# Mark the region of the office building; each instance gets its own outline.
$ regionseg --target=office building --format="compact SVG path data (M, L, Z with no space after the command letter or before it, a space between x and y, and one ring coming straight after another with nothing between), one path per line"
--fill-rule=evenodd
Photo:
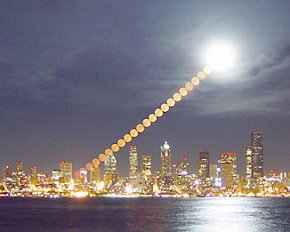
M12 167L9 165L7 164L3 166L3 180L7 180L5 179L10 178L12 177Z
M166 141L162 147L161 145L161 155L160 182L160 186L161 194L169 194L173 191L174 187L174 179L172 171L172 156L170 147Z
M200 151L199 154L199 164L198 175L201 181L202 186L207 186L209 181L209 152L205 151Z
M116 174L117 172L117 161L114 155L109 155L108 157L107 155L104 163L104 167L105 175Z
M143 176L147 176L152 175L152 165L151 156L147 155L143 155L142 157L141 168L142 174Z
M258 179L264 176L264 160L263 151L262 136L262 132L258 131L255 131L251 133L251 137L252 161L252 174L254 179Z
M134 191L136 191L138 186L138 173L139 175L138 168L138 150L136 144L131 144L129 150L129 182Z
M237 158L237 153L235 152L229 152L221 154L219 162L220 164L221 169L222 187L225 189L233 189L235 186L235 182L237 179L238 178L237 173L237 162L236 164Z
M64 177L64 182L69 183L71 182L72 178L72 164L71 162L67 162L63 160L62 160L59 165L60 168L59 168L61 171L63 179Z
M166 141L162 147L161 145L161 177L170 176L172 175L172 156L170 147Z

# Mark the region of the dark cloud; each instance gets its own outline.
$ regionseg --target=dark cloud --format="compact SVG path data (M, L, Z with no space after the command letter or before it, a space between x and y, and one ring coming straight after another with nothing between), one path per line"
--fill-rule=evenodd
M257 62L259 62L258 66L257 63L248 74L255 76L258 76L264 73L268 73L274 70L281 68L289 67L290 61L290 44L282 49L274 51L269 50L271 53L267 55L263 54L257 57Z

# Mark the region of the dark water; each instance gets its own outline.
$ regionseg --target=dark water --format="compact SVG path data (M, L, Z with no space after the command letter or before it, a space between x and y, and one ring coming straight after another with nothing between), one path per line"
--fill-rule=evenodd
M290 199L269 199L247 198L214 198L184 199L111 199L107 198L89 199L30 199L0 198L0 232L7 232L11 231L24 232L37 232L64 231L68 232L101 231L192 231L254 232L274 232L278 231L285 232L290 232Z

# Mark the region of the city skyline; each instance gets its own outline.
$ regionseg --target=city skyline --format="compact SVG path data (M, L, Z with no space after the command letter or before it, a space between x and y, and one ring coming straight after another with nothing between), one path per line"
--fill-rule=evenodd
M237 159L238 153L233 151L221 153L218 161L212 161L208 151L200 151L199 156L198 169L192 172L188 169L190 165L188 161L187 152L180 156L181 159L176 163L173 162L171 146L166 140L160 148L160 158L159 169L152 169L153 160L150 155L142 155L138 154L138 148L136 144L130 144L128 159L128 174L124 177L118 170L118 162L114 154L105 156L104 166L94 165L90 163L73 174L73 163L63 160L59 161L59 169L52 170L51 174L45 173L40 170L35 166L30 167L29 172L25 172L23 162L17 160L15 169L9 164L3 166L3 176L0 182L0 196L20 197L46 197L53 198L66 197L70 198L77 197L154 197L180 197L184 198L207 197L284 197L289 197L290 181L290 174L289 170L283 170L281 173L274 170L265 171L264 163L263 144L263 133L259 131L254 131L250 133L251 146L245 148L244 158L246 161L246 175L239 173L237 169L238 164Z
M289 211L290 191L290 22L290 0L270 1L194 0L157 0L151 1L137 0L109 1L105 0L57 1L41 0L0 0L0 208L0 231L93 231L265 231L290 231Z
M110 4L103 2L99 4L85 1L81 3L44 3L3 1L0 11L1 22L0 61L0 115L0 166L20 160L41 167L47 167L47 171L55 168L55 162L58 158L71 161L82 166L94 158L120 136L146 116L157 105L179 88L180 84L189 79L193 73L203 67L204 48L214 39L225 39L232 42L236 47L239 55L236 67L224 75L215 73L204 82L197 91L189 95L168 114L133 142L139 145L140 151L152 155L153 161L158 159L159 147L166 140L173 144L173 154L188 152L190 162L197 166L196 156L199 150L208 150L216 160L220 154L226 151L236 151L240 154L244 154L244 147L249 146L248 132L255 130L263 131L264 135L265 166L284 171L289 165L289 98L289 21L288 12L289 6L288 2L262 4L263 9L257 18L256 10L261 6L257 3L244 2L237 4L221 1L227 4L195 2L165 4L161 2L141 5L131 2ZM117 154L122 173L126 171L128 146Z
M188 171L199 176L202 181L204 181L209 178L210 170L210 166L219 164L223 158L224 155L228 156L228 154L234 154L235 158L235 173L244 177L249 181L256 178L260 178L271 172L288 172L288 169L281 170L277 170L271 167L266 167L264 162L263 145L263 135L261 131L252 131L250 134L250 146L245 147L243 154L235 151L225 150L219 154L217 160L208 150L199 150L197 154L192 155L196 155L195 162L189 159L190 154L186 151L179 153L175 153L171 150L173 146L169 145L166 140L161 147L161 157L154 159L152 155L147 153L141 153L137 144L132 142L128 144L129 149L127 152L127 160L128 162L126 167L121 167L117 165L118 161L118 156L114 155L112 157L108 156L102 165L96 167L102 175L115 173L123 177L128 177L132 186L136 181L136 180L144 168L142 163L143 157L150 157L150 166L155 174L160 171L162 176L162 172L167 172L171 173L173 165L183 162L188 163ZM55 167L52 171L57 171L69 169L69 179L75 176L77 172L82 172L79 169L80 164L74 164L69 160L59 159L59 170ZM5 163L3 166L3 170L7 167L12 168L14 163L16 163L16 169L20 162L21 163L22 169L27 172L33 169L43 172L48 167L38 167L33 164L28 164L21 160L16 160L13 164L9 163ZM262 153L257 158L257 154L255 146L262 147ZM124 168L126 168L126 173L122 172ZM161 171L165 168L167 171ZM169 152L165 151L169 148ZM262 161L260 158L262 156Z

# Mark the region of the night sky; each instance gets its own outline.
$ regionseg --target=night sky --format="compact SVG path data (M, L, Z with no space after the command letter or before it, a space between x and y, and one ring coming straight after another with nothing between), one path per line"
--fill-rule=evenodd
M72 162L75 170L80 168L142 120L203 67L206 48L216 40L228 40L237 50L236 67L227 73L214 73L162 118L134 141L139 146L139 155L152 154L154 169L160 165L160 147L166 140L172 146L173 160L177 162L184 151L188 151L191 170L196 170L199 150L210 151L210 163L216 163L220 152L238 151L239 168L243 174L246 145L250 145L250 131L262 130L264 142L265 169L275 168L279 171L290 171L290 8L290 0L240 1L85 1L60 0L50 1L31 0L27 1L0 0L0 165L7 163L14 164L16 160L22 160L26 167L33 165L46 172L58 167L58 162L63 159ZM128 145L116 154L119 172L123 175L128 174Z

